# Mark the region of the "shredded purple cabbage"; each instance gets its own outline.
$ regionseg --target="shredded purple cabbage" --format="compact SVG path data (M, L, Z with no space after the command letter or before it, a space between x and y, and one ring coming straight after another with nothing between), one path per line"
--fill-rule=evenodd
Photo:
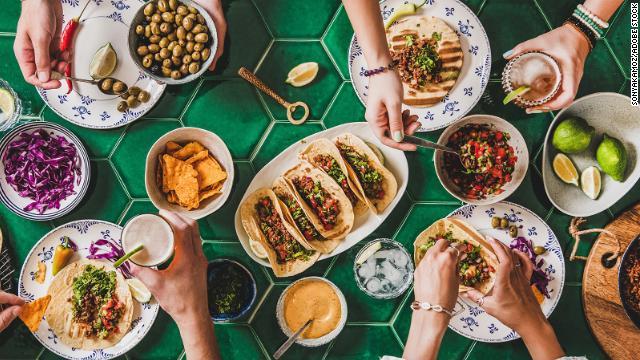
M550 298L550 295L548 289L548 285L550 280L548 276L541 268L545 261L541 257L538 261L538 255L535 254L532 241L522 237L518 237L513 239L510 245L511 249L519 250L528 256L534 265L534 268L531 279L531 284L535 285L538 289L545 297Z
M123 248L117 243L111 240L104 239L100 239L91 243L88 250L90 254L86 257L89 259L105 259L114 262L125 255ZM132 278L129 261L126 261L118 267L125 278Z
M49 209L59 209L61 201L65 200L68 196L75 194L74 186L80 184L81 178L80 159L75 145L62 136L53 136L41 128L32 133L22 132L17 139L10 143L2 159L7 183L22 197L26 197L34 201L24 207L24 211L36 210L40 215Z

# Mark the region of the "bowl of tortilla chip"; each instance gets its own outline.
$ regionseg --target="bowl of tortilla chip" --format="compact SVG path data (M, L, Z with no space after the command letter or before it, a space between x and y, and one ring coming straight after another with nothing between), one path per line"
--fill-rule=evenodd
M197 128L184 127L169 132L158 139L149 150L146 161L145 185L148 196L156 208L176 212L196 220L211 214L220 208L228 198L233 184L234 170L231 154L222 139L212 132Z

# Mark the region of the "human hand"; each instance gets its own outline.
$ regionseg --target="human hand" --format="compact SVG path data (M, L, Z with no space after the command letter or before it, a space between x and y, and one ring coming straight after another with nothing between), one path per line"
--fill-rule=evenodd
M460 252L450 246L448 240L440 239L427 251L424 257L419 264L414 274L414 292L416 300L422 302L426 301L433 305L440 305L446 309L452 311L455 305L458 294L459 280L457 274L457 257Z
M562 109L570 105L573 101L577 93L580 81L583 75L585 61L590 51L590 45L584 35L570 25L566 24L535 38L521 43L504 54L505 59L509 60L522 53L534 51L541 51L551 56L558 62L562 76L562 80L560 89L553 99L547 103L540 106L533 107L526 109L527 113L536 113Z
M214 59L209 68L212 72L214 70L218 60L223 53L224 49L225 38L227 29L227 25L220 0L196 0L197 3L204 8L211 17L215 24L216 28L218 44L215 52Z
M0 313L0 332L7 328L10 324L20 313L21 309L21 305L24 305L24 300L17 296L12 294L0 291L0 305L4 305L6 307Z
M44 89L53 89L61 86L60 81L51 79L51 69L63 73L67 65L68 54L57 54L58 46L62 29L62 7L60 1L50 0L23 0L21 13L18 23L14 45L14 52L24 78L27 82Z
M405 151L415 151L417 147L413 144L405 143L401 142L405 134L411 135L420 128L421 124L417 121L418 117L409 115L407 111L403 114L401 108L402 104L403 90L402 85L397 73L394 71L386 71L369 77L369 91L365 116L371 127L375 135L380 139L382 143L390 147Z

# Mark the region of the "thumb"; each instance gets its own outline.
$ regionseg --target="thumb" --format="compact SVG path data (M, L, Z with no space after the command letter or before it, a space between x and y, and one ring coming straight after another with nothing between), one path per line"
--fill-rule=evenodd
M396 142L402 142L404 135L404 130L402 118L401 107L401 102L392 102L386 105L389 121L389 127L392 139Z
M51 39L50 35L46 34L47 35L41 35L34 39L34 54L38 80L42 83L48 82L50 78L51 65L50 48Z
M0 331L2 331L7 328L14 319L20 314L21 308L21 307L17 305L13 305L0 313Z
M462 294L463 297L484 308L484 301L482 305L481 305L477 302L486 295L483 294L483 293L475 289L472 289L467 291ZM486 302L487 298L485 298Z
M161 275L159 271L151 269L152 268L142 267L132 263L130 263L131 270L131 274L138 279L153 293L157 287L161 280Z
M535 42L536 38L535 38L520 43L510 50L506 51L503 56L506 60L510 60L515 57L523 53L532 51L541 50L536 41Z

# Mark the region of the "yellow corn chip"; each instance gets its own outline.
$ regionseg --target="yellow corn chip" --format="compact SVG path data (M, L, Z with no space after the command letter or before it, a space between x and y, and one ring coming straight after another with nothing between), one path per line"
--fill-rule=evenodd
M194 155L204 150L206 150L201 144L195 141L189 143L185 146L172 154L171 155L176 158L181 160L185 160Z
M182 146L175 142L171 141L170 141L165 144L165 149L166 153L172 154L177 151L183 148L182 147Z
M29 329L32 333L37 331L51 298L50 294L30 302L25 304L21 307L21 311L19 317Z
M208 198L218 194L221 193L222 183L223 182L220 182L216 184L212 188L204 191L201 191L199 195L199 201L202 201Z
M200 151L184 161L188 163L189 164L193 164L199 161L206 159L208 156L208 150L202 150L204 151Z
M198 173L199 189L202 190L219 182L226 179L227 173L223 170L218 162L211 156L206 157L208 158L198 162L193 166Z

